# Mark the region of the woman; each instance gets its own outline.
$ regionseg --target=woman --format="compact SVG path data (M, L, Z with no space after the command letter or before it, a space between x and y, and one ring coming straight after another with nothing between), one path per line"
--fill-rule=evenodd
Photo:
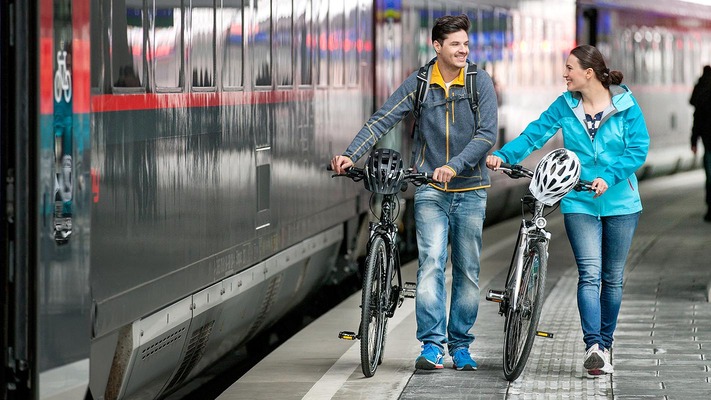
M577 299L586 350L584 365L590 375L613 373L610 354L622 297L623 274L626 260L642 207L635 172L645 161L649 144L649 136L641 110L628 88L621 84L623 77L621 72L608 70L600 52L594 46L582 45L572 50L567 60L564 75L568 89L535 121L530 123L520 136L487 157L487 166L496 171L502 162L518 163L533 151L541 147L561 129L565 147L576 153L581 163L581 179L591 181L594 193L573 191L563 198L561 205L566 231L574 253L579 273Z

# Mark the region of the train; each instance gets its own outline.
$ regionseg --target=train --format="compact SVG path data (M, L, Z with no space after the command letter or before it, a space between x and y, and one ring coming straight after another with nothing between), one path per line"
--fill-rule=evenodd
M406 76L433 57L430 34L434 19L447 14L466 14L471 18L470 59L493 77L500 106L497 148L516 136L564 90L563 69L568 52L577 44L590 43L601 49L611 69L620 69L643 110L651 136L650 156L638 173L642 179L699 167L688 146L692 112L687 100L703 65L711 62L711 6L688 1L594 0L127 0L9 0L0 4L0 97L0 159L2 219L2 382L2 399L160 399L174 393L234 349L255 338L314 293L357 274L357 256L363 252L361 233L370 213L370 196L362 187L331 177L324 167L333 155L342 152L360 127ZM488 196L487 225L508 217L520 207L517 200L526 186L494 174ZM411 120L406 119L383 138L381 145L409 154ZM403 219L403 242L413 244L411 223ZM402 193L403 214L411 210L412 191ZM553 139L545 148L561 147L560 139ZM532 167L538 159L534 155L525 161Z

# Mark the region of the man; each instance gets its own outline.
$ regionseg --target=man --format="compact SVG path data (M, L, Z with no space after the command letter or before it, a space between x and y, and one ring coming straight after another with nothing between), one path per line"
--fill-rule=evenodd
M697 147L698 139L701 138L704 148L703 163L706 175L705 196L707 211L703 218L707 222L711 222L711 146L711 115L711 65L704 66L702 75L699 79L693 90L690 100L690 104L695 107L691 139L691 148L693 153L697 154Z
M497 130L497 101L491 77L481 69L476 74L477 108L472 106L465 83L469 47L468 32L471 23L465 15L442 17L436 20L432 33L433 47L437 54L434 64L430 68L431 76L416 126L412 164L419 172L428 172L437 183L419 187L415 195L415 216L419 257L416 300L417 338L423 343L422 352L414 364L417 369L443 369L444 348L447 347L455 368L459 370L475 370L478 364L470 357L469 348L475 337L470 331L476 319L479 305L479 260L489 178L485 163L487 153L494 144ZM366 123L343 154L332 158L331 165L335 173L341 173L371 149L380 138L416 107L417 73L412 73L378 111ZM448 239L451 239L452 284L450 312L447 320L445 277Z

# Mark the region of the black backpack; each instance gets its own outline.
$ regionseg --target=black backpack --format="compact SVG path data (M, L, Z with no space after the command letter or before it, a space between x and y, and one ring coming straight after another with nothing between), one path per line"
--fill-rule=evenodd
M431 75L431 68L437 58L433 58L430 62L419 68L417 75L417 88L414 101L414 107L413 112L415 120L411 136L413 139L419 121L421 106L426 98L429 87L429 82ZM477 65L474 63L467 62L467 68L465 74L465 86L467 93L469 93L468 99L470 103L471 108L476 120L478 105L478 96L476 86Z

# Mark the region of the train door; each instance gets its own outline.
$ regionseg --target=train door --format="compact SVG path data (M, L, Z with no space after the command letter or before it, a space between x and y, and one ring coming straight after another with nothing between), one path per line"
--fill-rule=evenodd
M89 0L39 0L37 19L39 23L37 43L39 58L33 62L39 66L36 76L39 85L32 93L36 93L37 115L34 127L37 140L33 165L36 169L34 202L38 205L35 214L35 261L31 266L36 289L31 300L34 304L35 319L36 381L34 385L37 399L82 398L88 387L92 300L90 294L89 278L91 193L89 129L90 125L89 100Z
M0 211L1 219L0 248L2 312L2 352L3 370L0 393L3 399L31 399L37 396L33 391L36 369L32 367L36 356L33 333L35 326L32 294L35 290L32 266L35 261L35 233L33 229L36 204L33 200L34 168L32 162L35 158L36 131L33 117L36 113L36 105L31 94L36 92L36 81L31 78L36 71L36 63L30 62L31 55L36 54L36 25L30 11L32 7L24 2L2 2L0 10L0 76L4 77L0 81Z

